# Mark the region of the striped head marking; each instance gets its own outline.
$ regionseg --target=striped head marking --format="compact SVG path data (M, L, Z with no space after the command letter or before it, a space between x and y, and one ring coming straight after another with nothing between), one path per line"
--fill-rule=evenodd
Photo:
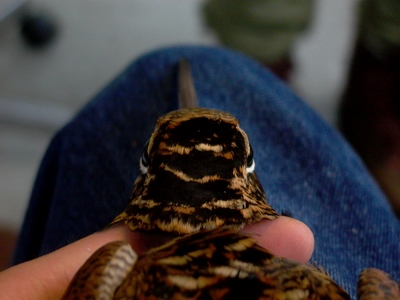
M140 161L141 173L135 183L130 205L111 223L125 222L131 230L148 231L162 231L177 234L188 234L225 225L230 225L238 229L249 223L257 222L264 218L273 219L279 215L267 204L265 195L254 171L254 163L252 151L247 135L240 127L238 120L229 113L203 108L195 108L173 111L158 119L153 132Z

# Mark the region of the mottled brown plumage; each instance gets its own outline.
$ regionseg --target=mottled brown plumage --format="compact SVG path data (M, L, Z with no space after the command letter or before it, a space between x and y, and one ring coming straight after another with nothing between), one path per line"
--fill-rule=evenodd
M373 268L368 268L361 272L358 283L357 290L357 295L358 299L363 300L377 300L381 299L394 300L400 300L400 284L393 279L390 275L386 273L381 270Z
M165 235L185 235L150 250L138 257L129 244L121 241L107 244L94 253L78 271L62 299L251 299L274 299L279 300L322 299L329 300L350 299L348 294L323 271L317 268L272 255L269 251L257 245L251 236L236 232L245 225L265 219L275 219L279 216L267 203L263 189L255 174L252 150L246 134L240 127L238 120L229 113L204 108L191 108L172 112L158 119L153 133L145 147L140 163L142 172L136 181L130 202L124 212L117 216L111 224L123 222L132 230ZM364 300L389 299L399 299L399 284L382 271L375 269L366 269L360 276L358 287L358 298ZM194 107L197 102L195 91L187 62L181 61L179 83L186 85L180 89L180 103L188 107Z
M141 255L125 279L117 289L114 296L106 299L252 299L269 299L276 300L293 299L350 299L347 293L328 276L319 270L307 265L274 256L267 250L259 246L251 236L238 233L228 228L223 227L209 231L205 231L174 239L162 246L152 249ZM92 267L93 263L89 260L82 268L83 272L78 272L75 282L85 282L86 275ZM102 260L103 251L98 253L99 258L90 260L98 261ZM115 247L114 242L102 248ZM74 299L67 294L66 299ZM85 296L92 296L86 292Z
M71 282L63 297L64 300L83 299L112 299L116 289L120 286L124 279L131 271L137 259L137 255L129 244L125 242L117 241L106 245L97 250L85 263L79 270L74 277Z
M188 234L227 225L240 230L245 224L257 222L264 218L274 219L279 215L266 203L266 197L254 171L254 164L251 147L246 133L240 128L238 120L229 113L205 108L176 110L158 119L153 133L149 141L142 159L142 173L135 183L130 203L124 212L117 217L112 223L124 222L131 230L167 232L175 234Z

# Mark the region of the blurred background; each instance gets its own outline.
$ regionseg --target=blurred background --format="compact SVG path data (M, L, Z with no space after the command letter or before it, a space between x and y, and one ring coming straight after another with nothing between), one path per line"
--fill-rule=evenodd
M38 166L51 137L84 104L133 60L147 51L164 46L182 44L218 44L218 40L206 26L200 12L203 0L44 0L33 0L23 4L23 8L9 14L13 6L25 1L0 0L0 256L5 257L9 252L22 221ZM317 0L309 30L297 39L292 58L296 64L289 84L329 123L335 125L338 102L345 85L349 61L354 42L357 0ZM45 16L50 25L55 26L54 37L43 47L29 47L21 34L21 16L27 11L32 15Z

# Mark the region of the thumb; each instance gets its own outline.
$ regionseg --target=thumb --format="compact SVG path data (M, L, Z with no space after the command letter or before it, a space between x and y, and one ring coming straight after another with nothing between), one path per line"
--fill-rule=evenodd
M138 234L130 232L125 226L119 225L91 235L49 254L8 269L0 273L0 300L7 299L20 300L33 299L57 299L61 298L72 278L80 267L97 249L110 242L120 240L129 242L138 253L143 252L142 237ZM300 261L307 261L312 254L314 241L312 233L304 223L288 218L282 217L272 221L266 221L246 226L244 231L251 232L261 245L268 248L271 252L277 255Z
M312 255L314 248L314 237L312 232L308 226L299 220L283 216L281 216L274 220L263 220L260 222L244 226L243 232L251 233L251 234L257 241L260 246L264 247L274 254L281 257L304 263L308 262Z
M123 240L127 241L132 239L131 233L123 226L117 226L104 231L98 232L42 257L21 264L10 268L0 273L0 299L11 299L15 300L24 299L60 299L75 273L88 257L92 255L95 251L106 243L118 240Z

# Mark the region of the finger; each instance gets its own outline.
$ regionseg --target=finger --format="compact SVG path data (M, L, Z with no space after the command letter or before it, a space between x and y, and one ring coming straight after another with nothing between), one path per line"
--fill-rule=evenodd
M129 232L125 226L117 226L112 228L89 236L47 255L11 268L0 273L0 287L2 299L51 299L60 298L74 275L79 268L89 256L106 243L118 240L129 241L137 252L143 252L144 246L140 235ZM310 258L313 250L314 240L310 229L302 222L286 217L281 217L273 221L267 220L259 223L246 226L243 231L252 233L260 245L265 247L275 254L281 256L304 262ZM20 282L24 282L24 289L20 288Z
M258 223L246 225L242 231L251 234L257 241L260 246L264 247L276 255L282 257L287 258L304 263L309 261L313 252L314 246L314 237L309 227L302 222L292 218L282 216L274 220L264 220ZM137 234L130 236L134 238L129 241L135 251L140 254L154 247L156 247L166 242L166 241L159 236L155 237L148 235L143 235Z
M304 263L310 260L314 247L314 237L309 227L302 222L292 218L282 216L272 221L268 220L264 220L258 223L247 225L243 230L243 232L251 233L258 243L276 255Z
M18 265L0 273L0 299L59 299L62 295L74 275L79 268L89 256L106 243L118 240L131 240L132 237L127 229L123 226L117 226L107 230L91 235L52 253L31 261ZM20 287L23 282L23 288Z

